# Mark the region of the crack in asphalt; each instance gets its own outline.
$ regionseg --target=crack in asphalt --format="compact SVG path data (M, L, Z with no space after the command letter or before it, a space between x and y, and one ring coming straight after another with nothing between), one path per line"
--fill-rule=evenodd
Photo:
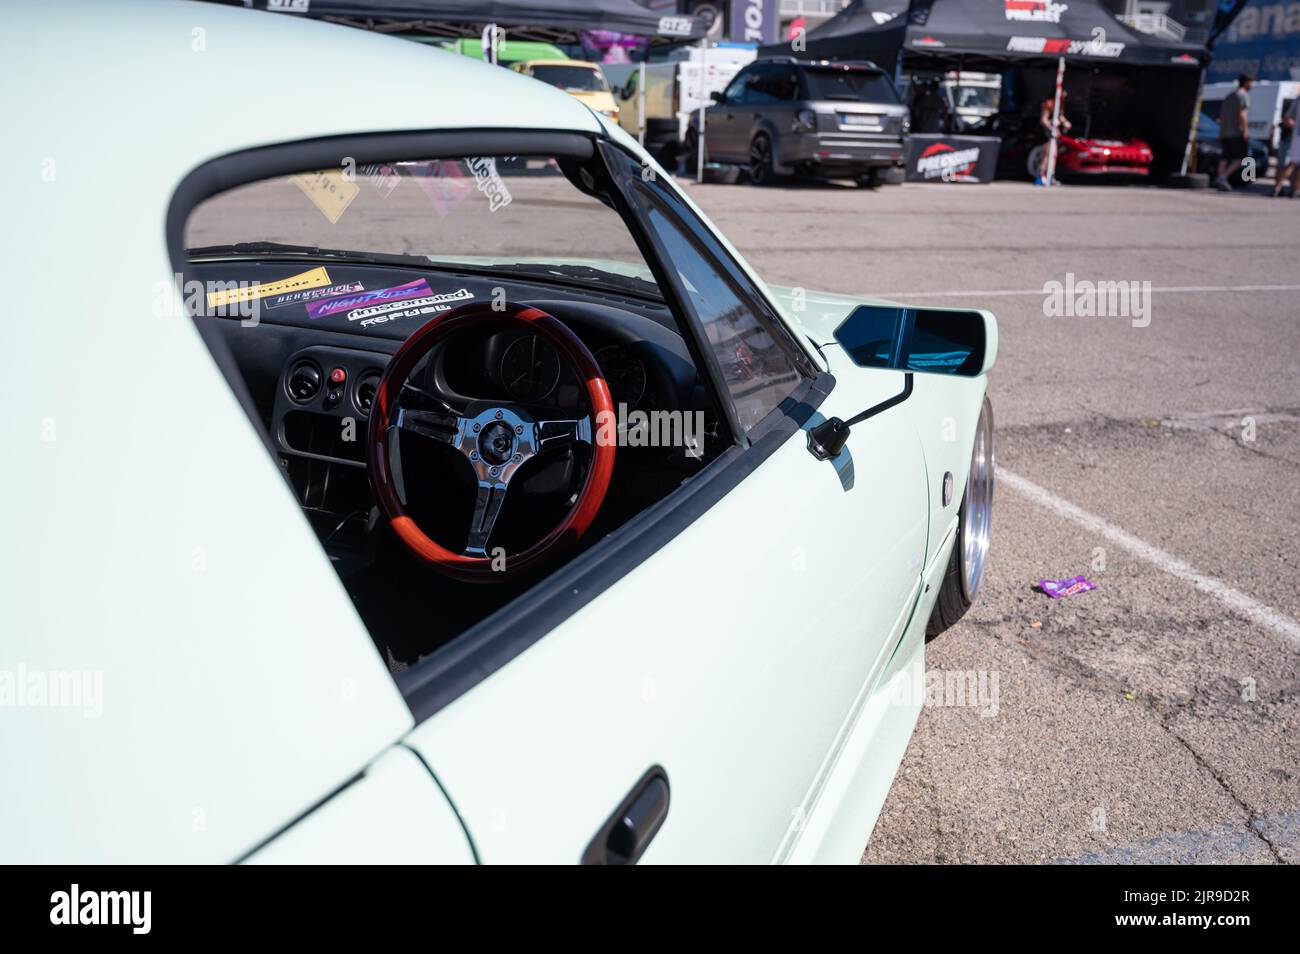
M1180 713L1194 714L1198 701L1196 696L1180 701L1144 694L1142 704L1153 716L1156 724L1191 756L1195 763L1209 775L1240 810L1245 819L1235 823L1266 846L1277 864L1288 864L1275 844L1257 827L1267 816L1255 808L1236 792L1228 781L1189 740L1178 733L1170 723L1171 716ZM1040 646L1036 640L1017 635L1012 638L1025 652L1031 660L1050 672L1068 681L1077 689L1097 692L1105 698L1113 699L1131 692L1131 687L1115 676L1089 666L1076 656L1053 653L1045 646ZM1067 636L1078 633L1079 628L1069 624L1055 624L1052 631Z
M1204 756L1186 739L1175 731L1164 718L1158 715L1158 721L1166 733L1181 744L1197 763L1202 768L1212 777L1226 795L1230 798L1247 814L1248 821L1246 829L1265 844L1278 864L1287 864L1272 841L1258 829L1257 825L1265 816L1251 806L1241 797L1236 792L1224 776L1212 766Z

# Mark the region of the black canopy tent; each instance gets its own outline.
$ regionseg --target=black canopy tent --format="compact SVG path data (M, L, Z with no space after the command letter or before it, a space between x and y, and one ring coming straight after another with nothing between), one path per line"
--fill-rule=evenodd
M896 72L899 56L904 44L906 21L902 15L907 9L907 0L853 0L843 10L802 37L762 47L758 51L759 56L795 56L821 60L870 60L892 76Z
M1143 138L1155 151L1154 174L1176 172L1181 165L1204 64L1209 55L1203 45L1168 40L1135 31L1119 21L1097 0L911 0L904 14L879 23L901 0L854 0L844 11L806 36L806 56L812 58L873 60L885 70L901 69L911 74L957 70L1002 73L1006 82L1003 108L1036 117L1039 102L1053 95L1058 62L1064 59L1070 115L1083 108L1090 134ZM791 55L789 43L759 51Z
M1129 65L1197 67L1209 57L1203 45L1173 41L1132 30L1095 0L914 0L908 9L905 48L908 63L921 55L933 61L961 59L964 69L978 69L981 63L995 69L1001 64L1037 59L1091 60Z
M675 43L703 38L706 26L697 18L687 15L663 14L632 0L216 0L257 9L328 20L381 32L420 33L439 36L477 36L489 23L508 30L513 38L554 42L573 42L581 31L606 30L646 37L653 43Z
M1057 64L1065 62L1066 115L1075 122L1075 134L1119 139L1138 138L1148 142L1155 156L1151 173L1157 177L1180 170L1207 51L1199 44L1173 41L1135 31L1119 21L1096 0L912 0L902 60L908 70L981 70L1004 73L1004 109L1035 123L1039 103L1054 96Z

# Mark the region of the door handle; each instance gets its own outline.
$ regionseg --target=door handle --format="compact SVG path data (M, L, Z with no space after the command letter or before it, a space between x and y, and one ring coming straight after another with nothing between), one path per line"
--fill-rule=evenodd
M618 808L600 828L583 853L581 863L585 865L626 865L635 864L659 830L667 816L670 799L670 789L665 769L656 765L647 771L620 804Z

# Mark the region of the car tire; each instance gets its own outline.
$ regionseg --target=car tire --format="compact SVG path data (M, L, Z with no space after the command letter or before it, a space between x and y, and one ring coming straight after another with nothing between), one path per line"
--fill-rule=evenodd
M930 641L957 623L970 608L978 594L987 565L991 528L991 513L995 476L993 415L990 400L985 396L977 425L968 478L959 510L957 536L926 630L926 642Z
M1044 146L1038 145L1033 148L1028 155L1026 162L1026 170L1031 180L1037 180L1044 150Z
M750 162L747 168L749 180L752 184L760 186L769 185L775 183L776 177L773 167L773 152L771 140L766 133L759 133L754 137L750 147Z
M699 138L697 130L689 129L686 134L684 142L679 154L685 164L685 175L690 176L695 176L699 167Z
M905 170L901 167L888 167L879 170L877 178L878 183L884 185L900 185L904 183L906 178Z
M873 189L878 187L882 181L878 169L871 169L854 176L854 182L860 187Z

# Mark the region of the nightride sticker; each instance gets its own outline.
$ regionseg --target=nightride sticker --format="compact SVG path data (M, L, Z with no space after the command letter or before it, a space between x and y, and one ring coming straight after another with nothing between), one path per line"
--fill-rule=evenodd
M306 305L309 318L320 318L363 307L431 295L432 291L426 280L420 279L400 285L310 303Z

